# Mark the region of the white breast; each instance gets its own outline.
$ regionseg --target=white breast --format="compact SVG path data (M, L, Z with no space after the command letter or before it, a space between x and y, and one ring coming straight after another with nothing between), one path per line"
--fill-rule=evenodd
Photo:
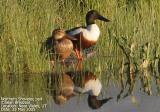
M89 80L85 85L83 88L77 87L74 88L74 91L77 92L83 93L87 93L91 95L98 96L100 94L102 87L102 85L99 79L94 80L93 78L93 80Z
M82 33L85 38L86 39L90 41L97 41L100 35L100 31L98 26L95 24L90 24L92 25L88 25L87 28L79 28L69 32L68 34L72 36L73 36L82 32Z
M98 26L95 24L90 24L92 25L88 25L87 28L88 29L84 29L82 30L83 34L83 35L85 38L86 39L90 41L97 41L100 35L100 31Z

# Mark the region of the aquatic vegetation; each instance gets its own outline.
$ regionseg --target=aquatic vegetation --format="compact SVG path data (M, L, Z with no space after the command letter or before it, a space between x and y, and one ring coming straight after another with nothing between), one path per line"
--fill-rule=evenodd
M110 1L102 0L80 0L45 0L1 0L0 3L0 90L0 96L27 96L25 97L34 96L42 96L45 100L44 102L48 101L48 91L46 89L51 78L49 74L53 73L62 74L68 71L79 71L83 68L84 71L88 70L96 74L96 75L103 83L106 93L110 83L117 85L120 89L119 94L117 94L117 101L118 101L130 95L134 95L134 91L136 87L136 83L140 81L140 90L148 95L154 95L153 90L154 89L153 84L156 83L156 95L160 95L160 44L159 46L160 38L160 0L114 0ZM75 26L85 26L86 21L85 20L86 13L92 9L97 10L104 16L108 18L111 22L107 24L99 21L96 21L101 30L100 38L94 47L84 51L86 58L82 64L77 65L78 61L76 60L72 63L68 63L64 67L58 60L54 67L50 64L50 58L46 56L50 53L42 54L40 52L42 45L51 34L53 30L57 28L68 29L72 28ZM62 76L60 75L57 80L57 83L62 82ZM83 81L83 77L78 77L76 80L80 82ZM47 73L47 78L43 75ZM136 102L134 98L132 102Z
M41 0L37 1L33 0L24 1L26 0L13 0L10 2L3 0L1 2L1 9L0 13L1 17L0 22L0 46L1 48L0 53L1 61L0 66L0 71L4 73L11 72L23 73L24 72L39 72L51 70L51 66L45 58L45 57L39 54L41 44L42 44L51 33L53 29L61 27L61 28L68 29L76 25L85 24L85 16L86 12L90 9L95 9L99 11L108 17L111 21L111 23L107 24L97 21L100 27L101 31L101 39L97 42L95 50L99 51L97 58L91 58L96 62L101 61L100 57L110 56L114 56L108 58L103 61L103 68L118 68L115 66L120 64L122 60L121 56L124 56L123 52L119 49L116 43L113 39L113 36L109 36L106 27L108 28L112 35L116 36L118 40L123 37L127 43L125 47L129 47L129 43L131 46L131 55L138 55L136 54L132 54L134 45L130 43L136 42L137 45L140 46L147 42L151 44L147 53L151 52L155 47L156 56L158 61L159 55L159 51L160 47L156 44L159 40L159 23L160 19L159 14L159 0L153 1L147 0L131 2L130 0L126 1L121 0L120 2L115 0L109 3L105 1L98 2L84 1L74 1L70 2L67 0L62 1L54 0L49 0L45 2ZM146 58L154 58L152 55ZM134 60L138 61L138 58ZM72 4L77 4L75 6Z

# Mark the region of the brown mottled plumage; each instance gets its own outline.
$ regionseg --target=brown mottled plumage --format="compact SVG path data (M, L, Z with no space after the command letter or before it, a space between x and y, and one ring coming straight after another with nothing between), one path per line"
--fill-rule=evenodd
M73 44L71 40L75 40L75 39L65 33L64 30L57 29L55 30L54 30L52 34L53 42L53 49L54 47L53 51L58 58L63 60L64 59L68 58L70 55L73 49Z
M52 36L47 39L43 44L41 49L41 53L43 51L44 53L44 51L48 54L49 52L49 56L51 60L52 61L53 61L54 63L55 59L59 59L63 61L70 56L71 53L73 49L73 44L71 40L75 40L77 39L73 38L65 33L65 31L61 29L55 29L54 31L53 29Z
M73 96L74 84L71 78L71 77L64 73L60 74L52 73L51 78L51 94L56 104L62 105L66 103L66 101L70 99L70 97L72 97Z

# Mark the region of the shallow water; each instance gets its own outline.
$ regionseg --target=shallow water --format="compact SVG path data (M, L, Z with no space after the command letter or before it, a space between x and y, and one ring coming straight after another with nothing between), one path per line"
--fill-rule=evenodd
M126 81L129 79L124 79L122 84L120 79L117 79L113 77L105 77L97 76L100 80L102 84L102 91L98 97L98 99L102 99L111 97L114 98L110 100L99 108L97 109L93 109L89 106L88 105L88 100L87 102L88 95L87 93L81 94L76 95L70 98L65 104L61 105L55 104L55 102L52 96L53 95L50 91L50 88L47 86L51 86L51 84L50 79L53 74L47 73L42 73L40 74L22 74L14 75L16 74L4 75L4 76L0 78L0 93L1 99L2 97L9 98L9 97L16 98L30 98L41 99L38 101L33 102L30 104L37 104L41 107L39 108L33 108L35 112L40 112L38 111L47 112L160 112L160 85L159 81L160 81L159 77L155 78L154 74L150 74L150 78L149 76L141 78L139 77L141 75L139 74L136 75L135 81L129 82ZM10 112L12 110L6 110L6 112ZM23 110L15 110L18 112ZM2 106L2 99L1 100L1 108ZM57 86L55 82L54 84ZM103 74L106 75L106 73ZM78 75L80 74L75 74ZM42 106L45 105L44 107Z
M51 100L48 102L47 109L45 109L45 112L160 112L160 97L156 95L156 88L153 89L153 95L149 95L140 90L140 85L141 84L137 85L136 89L135 89L133 94L121 99L118 102L117 99L117 95L118 95L120 91L120 87L117 86L119 85L115 85L111 83L108 88L107 91L107 93L104 89L102 93L99 98L106 97L113 97L113 99L109 101L100 108L96 110L91 109L88 105L87 99L87 95L79 96L71 98L65 105L59 105L55 104L53 100ZM138 82L136 83L138 84ZM155 85L154 86L155 88Z
M50 102L50 104L48 104L47 109L46 108L45 112L93 112L91 111L98 112L160 112L159 110L160 108L159 106L160 102L160 98L156 96L148 96L144 94L140 93L136 93L134 97L135 97L137 101L135 104L132 100L132 97L134 96L130 96L118 102L114 99L115 100L110 101L106 104L104 104L104 106L99 109L95 110L90 109L87 105L88 105L86 100L84 99L88 97L86 95L83 100L82 98L81 101L77 101L80 99L76 98L71 99L71 101L67 102L68 103L62 106L55 105L53 101Z

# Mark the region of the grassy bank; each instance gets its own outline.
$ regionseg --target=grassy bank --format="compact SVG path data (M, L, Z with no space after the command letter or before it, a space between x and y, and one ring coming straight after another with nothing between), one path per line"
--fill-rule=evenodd
M142 1L134 0L115 0L111 1L101 0L80 0L82 1L76 0L74 1L68 0L7 0L1 0L0 3L0 73L6 73L43 72L50 71L52 67L50 65L49 61L44 56L39 53L42 42L49 36L50 36L53 29L58 27L66 29L81 25L85 25L85 15L88 10L92 9L96 9L103 15L109 18L113 22L106 24L106 23L97 21L97 23L100 27L101 31L101 36L96 46L100 53L95 57L91 58L85 66L89 68L92 64L93 69L98 72L106 69L119 68L124 59L126 61L126 56L118 44L122 44L126 49L126 53L128 49L130 55L130 47L134 42L138 45L134 59L139 66L143 62L143 58L151 61L151 62L160 56L160 44L159 46L160 38L160 0L140 0ZM149 46L146 52L146 56L141 57L142 52L141 49L148 41ZM117 38L118 42L116 40Z

